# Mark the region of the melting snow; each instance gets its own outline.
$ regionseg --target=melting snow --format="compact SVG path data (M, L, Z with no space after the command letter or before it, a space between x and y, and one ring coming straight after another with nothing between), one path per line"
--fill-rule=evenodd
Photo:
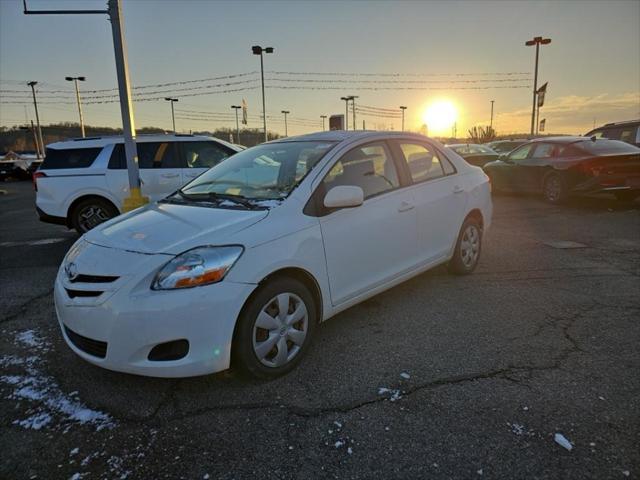
M410 375L409 374L405 372L402 372L401 371L400 376L405 379L409 379L410 377Z
M397 389L392 389L384 387L379 387L378 392L379 395L383 395L388 394L388 399L393 402L402 398L402 394L401 390Z

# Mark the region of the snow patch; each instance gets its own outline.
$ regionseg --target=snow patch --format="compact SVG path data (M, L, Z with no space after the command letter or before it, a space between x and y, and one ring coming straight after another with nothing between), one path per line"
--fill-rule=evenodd
M400 375L402 378L406 379L410 379L410 375L409 374L405 372L401 372Z
M570 451L573 449L573 445L571 443L565 436L560 433L556 433L554 437L554 441L561 446L567 450Z
M393 402L398 400L402 398L402 394L401 390L397 389L392 389L384 387L379 387L378 391L378 395L386 395L389 400Z

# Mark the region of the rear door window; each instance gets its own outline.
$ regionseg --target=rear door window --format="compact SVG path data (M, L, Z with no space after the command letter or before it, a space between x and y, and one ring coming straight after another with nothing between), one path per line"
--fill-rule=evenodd
M424 145L414 143L400 142L398 143L409 168L413 183L419 183L428 180L441 177L445 175L444 170L436 151Z
M137 144L138 160L138 165L140 169L173 168L179 168L181 167L178 155L176 151L176 146L174 142L146 142ZM109 169L126 169L126 159L123 144L115 144L109 164Z
M41 170L50 169L59 169L86 168L90 166L101 152L102 147L97 148L62 149L47 148L45 160L40 167Z

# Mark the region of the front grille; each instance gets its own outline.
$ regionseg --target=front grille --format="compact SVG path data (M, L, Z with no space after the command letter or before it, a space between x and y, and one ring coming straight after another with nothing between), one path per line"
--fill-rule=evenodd
M113 282L120 277L114 276L105 276L91 275L79 274L74 278L68 280L72 283L109 283Z
M85 337L71 330L65 324L64 329L67 336L73 345L80 350L90 355L100 358L105 358L108 344L104 342Z
M67 293L70 298L83 297L96 297L100 296L103 292L104 291L95 291L77 290L65 288L65 289Z

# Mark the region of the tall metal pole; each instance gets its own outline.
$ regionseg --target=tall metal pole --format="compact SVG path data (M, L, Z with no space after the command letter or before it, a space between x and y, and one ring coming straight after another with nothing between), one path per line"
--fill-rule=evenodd
M491 109L490 124L490 128L492 128L493 122L494 108L494 104L495 100L491 100Z
M356 125L356 114L355 99L360 97L356 96L350 96L351 100L352 100L353 116L353 130L355 130L357 129Z
M267 142L268 138L266 120L266 104L265 97L264 74L263 53L262 50L260 54L261 74L262 100L263 106L263 119L264 137L264 141Z
M111 22L114 46L119 95L123 128L124 146L128 175L130 197L124 199L123 206L123 211L130 211L149 202L146 198L142 197L140 189L141 185L139 174L135 126L132 110L130 79L128 64L128 57L123 28L123 21L121 5L121 0L108 0L108 8Z
M533 95L533 102L531 124L531 135L535 134L534 133L534 129L536 112L537 88L538 67L539 59L539 49L540 43L536 42L535 68L534 78Z
M405 110L408 108L405 106L400 106L399 108L401 109L402 115L402 121L401 125L402 127L401 131L405 131Z
M31 125L31 129L34 141L34 145L36 150L36 155L39 160L41 157L41 152L37 134L36 131L33 120L30 121Z
M341 100L345 101L345 109L344 126L344 130L347 131L348 129L348 111L349 101L353 99L351 95L346 97L341 97ZM355 130L355 125L354 128Z
M79 113L80 124L81 130L81 134L82 138L85 138L85 129L82 110L78 84L78 78L74 78L75 89L78 109Z
M238 110L242 108L241 106L237 105L232 105L231 108L235 110L236 124L236 143L240 144L240 135Z
M321 115L320 117L322 120L322 131L325 131L325 119L328 117L325 115Z
M33 99L36 118L36 123L38 131L39 142L41 150L37 158L44 158L45 153L45 149L43 140L41 127L40 123L35 90L36 81L28 82L28 86L30 86L32 90Z
M291 111L283 110L280 112L284 114L285 133L285 137L288 137L287 118L287 114L291 113L289 112Z
M174 101L172 101L170 102L171 106L172 120L173 133L176 134L175 118L174 107Z

